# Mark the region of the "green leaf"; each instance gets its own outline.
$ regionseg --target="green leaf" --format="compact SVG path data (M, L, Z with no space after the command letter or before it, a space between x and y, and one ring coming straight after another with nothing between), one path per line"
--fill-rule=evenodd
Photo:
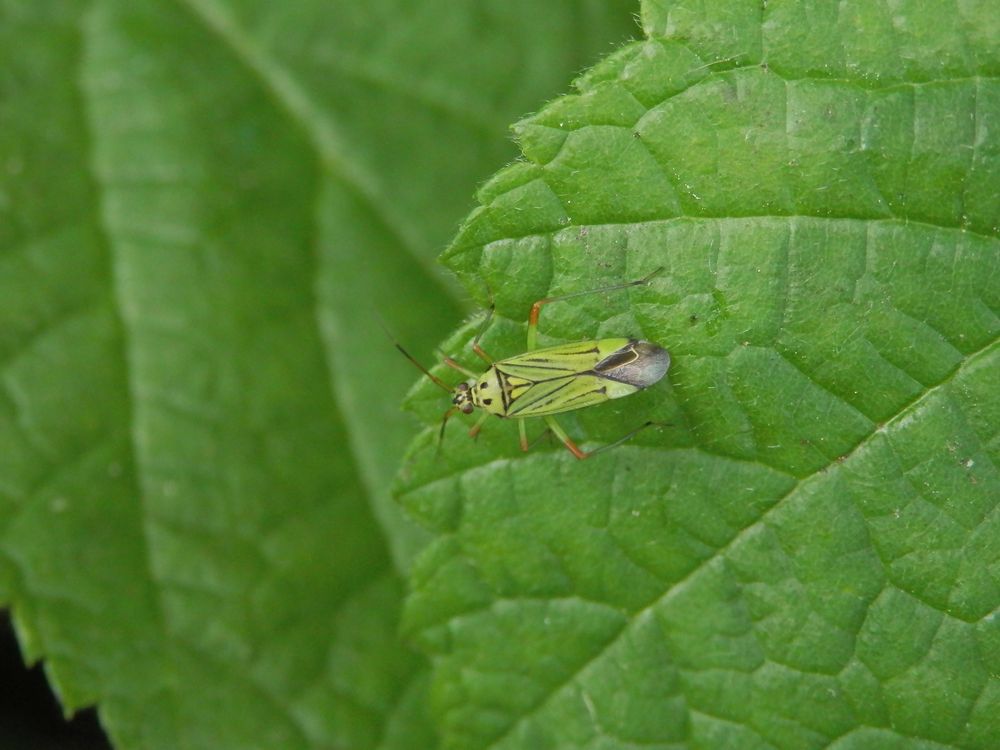
M430 426L413 444L398 485L401 502L437 534L414 566L404 626L433 660L432 711L452 748L991 748L1000 734L1000 390L1000 19L990 3L659 2L642 4L646 38L613 54L578 79L576 91L514 127L524 156L488 183L444 259L479 300L492 293L498 317L482 345L497 358L524 350L524 320L534 299L641 277L661 265L666 270L647 287L545 306L539 326L543 343L626 334L661 342L674 355L667 381L635 396L566 415L568 431L587 446L605 445L649 419L661 424L615 450L580 464L556 443L521 456L514 425L491 420L476 444L464 439L460 422L449 427L440 458L433 449L436 389L423 383L410 400ZM459 330L444 348L465 363L474 325Z
M397 409L412 373L377 325L378 311L415 352L424 356L464 307L455 288L430 263L468 207L475 183L513 156L505 125L563 87L569 74L633 31L630 2L562 2L540 12L532 2L294 2L49 0L0 8L0 603L10 604L26 659L41 660L67 712L95 702L117 748L429 748L438 743L426 710L428 670L397 634L405 566L426 538L389 499L389 483L414 423Z

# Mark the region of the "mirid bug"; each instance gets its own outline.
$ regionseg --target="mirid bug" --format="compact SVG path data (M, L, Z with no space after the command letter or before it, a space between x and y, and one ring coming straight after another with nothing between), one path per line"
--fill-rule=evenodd
M610 338L583 341L539 349L536 344L539 315L544 305L586 295L608 292L646 284L661 271L662 266L640 280L541 299L533 304L529 313L526 353L495 361L478 343L490 324L492 307L472 344L473 351L490 365L484 373L477 374L445 356L444 363L470 378L452 387L426 369L397 343L396 348L435 383L452 395L452 405L443 416L440 432L442 440L447 420L458 411L468 414L479 408L484 413L468 433L475 438L489 415L518 419L521 449L526 451L529 447L525 422L526 418L539 417L577 458L583 459L621 444L652 423L647 422L614 442L591 451L582 451L558 423L553 415L593 405L632 394L658 382L668 370L671 358L666 350L653 342L629 338Z

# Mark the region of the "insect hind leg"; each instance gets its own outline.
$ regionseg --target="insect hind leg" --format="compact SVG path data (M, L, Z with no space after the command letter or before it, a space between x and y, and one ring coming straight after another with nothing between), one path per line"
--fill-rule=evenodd
M613 442L590 451L582 451L553 417L549 416L544 418L549 428L563 443L570 452L578 459L582 460L622 445L641 431L657 423L649 421Z

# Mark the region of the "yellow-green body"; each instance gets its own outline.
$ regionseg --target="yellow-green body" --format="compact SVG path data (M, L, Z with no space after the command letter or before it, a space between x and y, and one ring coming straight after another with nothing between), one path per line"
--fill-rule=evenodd
M489 415L518 421L521 450L529 449L525 419L538 416L577 458L582 459L623 443L652 422L648 422L614 442L591 451L581 450L556 421L555 414L582 408L629 395L652 385L664 377L670 365L670 354L658 344L632 338L610 338L584 341L545 348L537 348L537 329L540 310L544 305L580 296L625 289L646 284L663 270L661 266L643 278L630 282L540 299L532 305L528 319L526 353L496 361L480 347L479 341L492 319L492 306L472 344L472 350L490 365L485 372L478 375L449 357L444 358L445 364L465 374L469 379L452 387L423 367L397 343L396 347L437 385L452 394L452 405L442 418L439 440L443 440L447 420L454 413L470 414L479 408L483 415L468 432L475 437Z
M503 418L541 417L577 409L632 394L660 380L668 369L670 358L666 350L650 342L626 338L609 338L585 341L534 350L495 362L473 382L468 383L467 397L475 407Z

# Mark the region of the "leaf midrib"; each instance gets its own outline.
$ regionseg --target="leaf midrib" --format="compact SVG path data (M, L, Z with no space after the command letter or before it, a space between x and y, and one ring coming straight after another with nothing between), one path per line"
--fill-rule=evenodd
M98 168L97 139L98 126L92 104L92 97L84 77L93 37L93 20L97 5L91 5L80 17L77 70L74 82L80 106L80 120L84 143L83 148L93 194L92 205L98 242L102 245L107 262L108 290L112 311L121 335L118 344L118 353L128 391L124 396L124 418L128 431L128 440L122 442L128 452L128 464L131 468L130 484L138 505L139 531L142 547L143 578L152 591L148 600L153 608L150 620L155 623L157 640L164 644L169 642L162 593L154 583L150 538L145 520L149 515L137 446L141 444L134 405L136 400L135 367L130 355L129 331L123 311L121 280L119 272L120 262L114 248L113 233L109 225L104 197L107 192ZM178 718L179 710L175 691L161 691L172 704L167 712L173 737L178 739L183 736ZM177 674L165 674L164 685L177 683ZM106 691L110 681L105 673L101 673L101 682ZM165 670L173 670L173 661L161 660ZM93 700L99 702L106 696L96 695Z
M389 252L397 252L399 247L414 260L435 294L455 300L455 290L444 283L442 276L419 250L425 243L417 227L392 208L398 203L381 193L376 178L354 154L338 124L315 106L306 92L287 71L262 51L258 45L215 4L209 0L173 0L233 54L233 58L259 83L261 88L297 131L303 134L305 141L316 156L320 173L326 172L334 176L364 204L398 242L387 246ZM313 239L310 243L311 262L310 277L311 315L317 338L324 350L323 364L329 389L340 414L346 420L350 413L342 389L336 387L331 358L339 355L331 350L323 335L322 311L318 294L318 231L321 189L315 187L312 213ZM349 437L347 443L353 467L371 501L384 492L372 471L365 469L372 462L362 454L364 447L354 438L356 430L348 429Z
M391 209L395 202L380 192L377 179L360 160L351 157L352 150L338 125L315 106L308 95L291 75L260 49L251 38L216 6L207 0L173 0L232 52L233 56L258 82L278 108L304 136L323 167L333 174L359 198L397 239L400 246L406 250L444 294L450 294L419 249L425 243L416 226Z

